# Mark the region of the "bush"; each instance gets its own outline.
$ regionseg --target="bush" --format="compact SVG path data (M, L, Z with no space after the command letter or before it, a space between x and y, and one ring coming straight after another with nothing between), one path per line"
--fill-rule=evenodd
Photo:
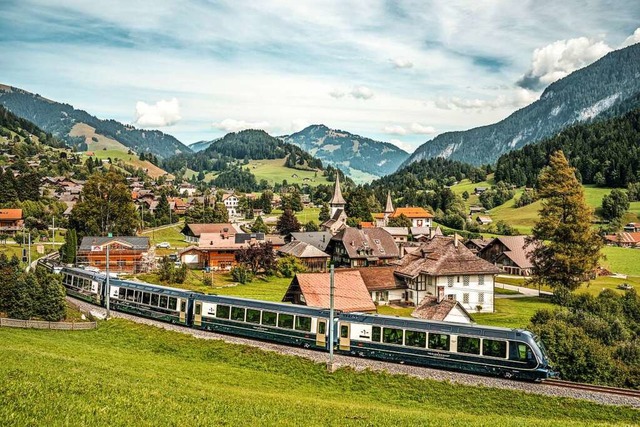
M204 286L210 287L213 286L213 281L210 275L205 275L202 280Z
M238 282L241 284L245 284L251 282L253 279L253 275L251 271L247 268L242 265L239 265L231 269L231 275L234 281Z
M306 271L306 269L299 259L289 255L286 256L281 258L277 262L277 271L279 276L289 278L293 277L297 273Z

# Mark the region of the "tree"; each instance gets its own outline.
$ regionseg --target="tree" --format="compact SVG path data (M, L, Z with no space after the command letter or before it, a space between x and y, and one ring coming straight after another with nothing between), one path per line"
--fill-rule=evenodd
M216 203L214 208L213 211L213 216L211 222L214 223L228 223L229 221L229 217L227 209L224 203Z
M402 214L398 215L400 216L389 218L387 226L391 227L412 227L412 221L406 215Z
M123 176L115 171L109 171L105 173L96 172L87 181L81 193L81 200L77 202L72 211L68 226L75 229L80 236L97 236L112 233L116 235L133 235L138 225L138 216L131 197L131 193Z
M255 275L259 272L271 273L274 269L276 261L272 244L268 242L265 243L253 244L236 252L236 261L247 267Z
M462 194L462 196L463 200L467 201L468 200L470 196L469 192L465 190Z
M277 261L277 269L278 275L283 277L290 278L299 272L303 272L306 271L306 268L299 259L290 255L288 255L281 258Z
M319 220L320 222L324 222L330 219L330 209L328 204L327 203L323 203L319 213Z
M272 206L273 194L274 193L269 190L265 190L261 195L259 202L259 208L260 206L265 214L270 214L272 210Z
M311 220L305 224L304 227L305 231L310 232L315 232L319 231L319 226L312 220Z
M602 204L602 214L604 218L613 222L619 224L622 218L630 206L629 199L626 193L619 189L613 189L610 194L603 197Z
M165 194L163 193L160 198L154 212L154 215L156 219L156 225L164 225L170 223L170 216L171 216L170 212L171 208L167 198Z
M66 290L62 284L60 275L49 273L45 268L38 268L36 271L36 278L40 287L39 298L35 304L35 314L44 320L49 321L61 321L66 316Z
M234 280L241 284L245 284L253 280L253 275L249 269L242 265L239 265L232 268L230 273L233 279Z
M159 276L159 280L165 282L173 282L175 277L175 266L173 262L166 256L161 259L159 271L158 270Z
M258 216L254 222L254 223L251 228L251 231L255 233L265 233L265 234L269 232L269 228L265 223L261 216Z
M281 235L287 235L292 232L296 232L300 231L301 226L298 220L290 209L286 209L283 213L278 219L277 223L276 228Z
M637 183L630 183L628 186L628 193L627 191L628 198L630 202L640 201L640 182L635 182Z
M69 229L65 236L65 243L61 246L60 251L61 261L66 264L71 264L75 263L77 251L77 234L75 229Z
M540 284L546 284L555 289L563 289L571 291L577 288L587 275L595 269L600 258L601 239L590 224L592 211L586 203L583 189L575 175L575 169L571 167L561 150L551 154L549 165L541 173L538 182L538 194L542 200L542 207L539 213L539 218L532 231L532 237L527 239L528 244L534 247L530 256L532 264L532 282Z

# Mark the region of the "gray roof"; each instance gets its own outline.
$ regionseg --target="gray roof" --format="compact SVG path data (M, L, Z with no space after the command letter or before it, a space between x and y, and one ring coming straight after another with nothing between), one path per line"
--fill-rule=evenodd
M291 255L297 258L330 258L330 255L307 243L299 240L295 240L281 247L278 252L285 254Z
M317 248L322 251L325 251L330 241L333 236L330 232L324 231L320 231L316 232L292 232L291 235L292 239L305 242Z
M237 233L239 234L235 234L235 243L238 244L242 244L253 239L260 241L264 241L265 239L265 234L263 233Z
M331 239L342 243L350 259L360 259L379 258L384 259L399 257L399 250L391 234L381 228L367 228L363 229L351 228L345 228Z
M91 236L87 236L82 239L80 246L80 251L90 251L92 246L101 246L111 242L121 242L132 246L132 250L147 250L150 246L150 242L148 237L126 236L109 237Z
M330 205L346 205L346 202L342 195L340 187L339 175L339 171L337 174L336 172L336 178L333 196L330 202Z

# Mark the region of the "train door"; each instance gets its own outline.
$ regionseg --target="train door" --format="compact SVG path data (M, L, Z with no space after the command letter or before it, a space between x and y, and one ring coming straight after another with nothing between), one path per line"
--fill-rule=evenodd
M317 323L316 340L316 345L320 347L325 347L326 345L327 320L323 319L318 319Z
M180 302L180 316L179 316L181 324L182 323L186 323L186 316L187 304L187 300L185 299L181 299Z
M340 323L339 340L339 350L350 351L350 323Z
M198 301L195 302L194 315L194 326L201 326L202 322L202 302Z

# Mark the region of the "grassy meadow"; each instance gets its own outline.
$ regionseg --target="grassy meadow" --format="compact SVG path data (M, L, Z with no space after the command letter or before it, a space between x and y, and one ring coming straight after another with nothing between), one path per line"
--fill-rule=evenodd
M330 184L322 174L322 171L292 169L284 166L285 159L272 159L270 160L251 160L248 164L243 166L246 170L247 167L255 177L258 182L263 179L267 180L270 184L281 183L284 179L290 184L294 184L314 186L321 184Z
M0 417L3 426L52 425L122 426L139 425L275 425L280 426L321 425L388 426L405 425L493 425L508 426L637 425L640 421L640 412L630 408L598 405L590 402L528 394L522 392L459 385L367 371L357 373L351 369L341 369L330 375L324 366L304 359L216 341L199 340L189 336L113 318L91 331L43 331L0 328Z

